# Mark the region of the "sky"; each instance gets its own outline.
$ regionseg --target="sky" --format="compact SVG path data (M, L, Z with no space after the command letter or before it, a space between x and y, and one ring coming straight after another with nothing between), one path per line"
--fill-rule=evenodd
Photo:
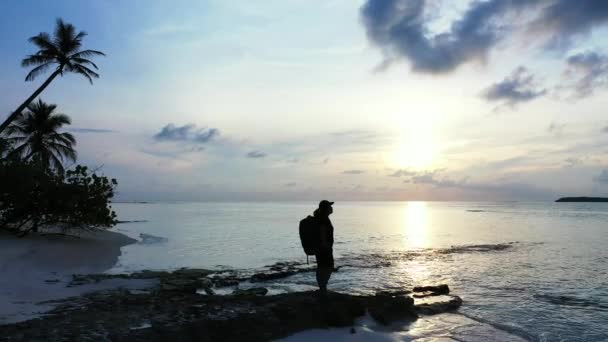
M87 32L84 47L103 51L108 56L95 59L101 76L92 86L81 76L68 74L54 81L40 96L73 119L66 129L77 137L78 163L100 168L101 173L118 179L117 199L149 201L178 200L432 200L551 200L563 196L608 196L608 97L608 3L604 0L481 0L261 0L257 1L219 0L99 0L1 1L0 7L0 118L8 115L44 81L46 74L31 82L24 82L28 70L19 66L22 59L37 50L27 39L41 32L52 32L58 17Z

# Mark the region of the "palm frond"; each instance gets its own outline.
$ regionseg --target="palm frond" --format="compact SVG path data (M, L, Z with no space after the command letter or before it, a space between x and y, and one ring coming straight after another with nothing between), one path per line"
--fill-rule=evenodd
M28 105L28 110L9 127L10 138L12 143L20 143L19 149L15 152L22 156L26 154L46 166L50 166L58 170L62 170L61 160L63 159L75 161L77 156L74 146L77 143L75 137L70 133L66 132L60 133L58 132L62 127L71 123L71 119L67 115L60 113L55 113L56 105L52 104L47 104L40 99Z
M82 38L86 36L86 32L82 31L77 33L75 27L71 24L63 22L60 18L59 20L58 18L55 32L54 39L55 44L59 46L61 51L67 56L72 53L76 52L80 49L82 42Z
M37 77L42 74L46 72L53 64L52 62L48 62L46 63L38 66L31 70L26 76L25 81L32 81Z
M37 35L29 38L29 41L37 46L43 51L51 52L56 54L59 50L58 46L55 45L52 39L49 34L45 32L42 32Z
M73 37L73 40L80 42L82 41L82 39L88 35L88 33L84 31L81 31Z
M63 173L64 172L64 168L62 162L59 157L58 157L53 153L49 151L45 151L47 152L42 156L44 156L43 161L47 166L50 166L56 169L59 173Z
M29 144L25 143L21 145L12 150L9 154L9 156L11 156L24 157L29 150Z
M42 54L35 54L33 55L29 55L25 58L23 59L21 63L22 67L27 67L36 65L36 66L45 64L55 61L54 57Z
M72 133L65 132L63 133L56 133L49 135L49 139L50 139L54 141L58 141L69 146L74 145L76 145L76 140Z
M71 142L67 141L60 141L56 139L55 140L46 142L46 145L50 147L56 147L61 148L74 150L73 145L75 142L72 144Z
M23 120L24 115L22 114L21 116L16 119L13 123L6 128L6 135L10 136L19 133L23 134L27 134L26 126L25 125L23 121L24 119Z
M6 141L12 144L20 144L25 142L28 141L29 137L27 136L11 136L7 138L6 137Z
M90 65L97 70L98 68L96 64L89 60L84 58L73 57L69 59L79 65L87 64Z
M56 21L55 32L54 30L53 40L55 44L59 47L62 52L69 51L69 47L75 35L75 27L69 23L65 23L60 17Z
M47 123L49 127L58 128L59 128L64 125L70 125L71 123L71 119L68 115L60 113L56 113L58 114L54 114L48 118Z
M72 66L72 72L79 74L83 76L89 80L90 84L93 84L93 79L91 78L98 78L99 76L98 74L82 65L77 64Z
M48 116L56 109L57 105L55 104L49 104L42 101L42 99L38 99L38 101L33 102L29 104L27 108L31 112L30 114L35 117L39 117L44 116L42 115Z
M55 152L58 155L63 159L69 160L72 161L76 161L77 157L77 152L70 146L63 145L59 144L49 144L47 149L51 152Z
M80 58L86 58L98 56L106 56L103 52L95 50L84 50L73 54L71 57Z
M84 71L92 77L97 78L99 78L99 74L94 71L83 65L78 65L78 68L82 69Z
M31 81L47 70L53 64L57 64L61 76L64 71L77 73L82 75L93 84L93 78L97 78L100 76L91 69L97 70L98 66L88 58L99 56L106 56L103 52L89 49L81 51L82 40L88 35L85 31L77 31L73 24L64 22L61 18L57 18L56 25L52 36L44 32L30 38L29 41L37 46L40 50L35 53L24 58L21 63L23 67L35 66L36 67L27 74L26 81Z

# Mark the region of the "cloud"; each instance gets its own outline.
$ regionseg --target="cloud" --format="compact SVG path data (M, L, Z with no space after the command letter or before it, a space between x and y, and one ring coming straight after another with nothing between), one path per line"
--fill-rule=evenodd
M576 98L584 98L592 95L597 88L604 88L608 86L608 56L595 52L586 52L570 56L566 61L567 67L564 73L565 78L571 82L565 88L570 89L573 93L571 97Z
M246 157L251 158L257 159L258 158L264 158L268 155L266 153L259 151L255 150L257 151L252 151L246 154Z
M550 45L547 46L551 48L557 47L560 48L567 47L571 44L573 39L589 33L593 27L605 24L608 20L608 2L604 0L585 0L581 1L565 0L541 1L537 0L533 1L531 0L525 2L543 4L549 3L549 5L543 8L538 18L532 22L532 28L544 31L549 33L551 38Z
M169 123L161 129L159 133L155 134L153 138L158 141L168 141L183 142L198 143L202 144L207 143L219 136L220 132L217 128L197 128L197 126L193 124L188 124L181 126L176 126L171 123Z
M194 135L194 141L200 143L206 143L210 141L215 137L219 135L219 130L215 128L211 128L209 129L203 129Z
M595 176L593 180L598 183L608 184L608 170L602 170L600 174L601 175Z
M386 137L376 132L368 130L350 130L344 131L333 132L329 135L340 143L352 144L355 143L365 145L371 145L376 144L381 141Z
M86 128L71 128L67 131L78 133L112 133L116 131L109 129L104 129Z
M409 170L405 169L400 169L389 175L391 177L395 177L410 176L412 176L418 174L414 171Z
M421 185L429 185L434 187L443 189L448 188L458 189L470 192L470 195L486 193L491 194L495 198L518 199L546 199L554 197L555 193L550 190L542 188L532 184L506 182L498 181L491 183L487 183L471 182L469 176L463 177L458 181L453 178L442 174L443 170L434 170L430 171L421 171L403 182Z
M490 86L483 92L482 97L488 101L495 102L502 102L506 105L512 107L516 106L519 103L527 102L543 96L547 93L547 89L537 89L537 87L534 76L524 67L520 66L512 72L512 74L501 81Z
M583 159L581 158L573 157L569 157L564 160L564 162L567 164L563 167L570 168L583 164Z
M539 36L537 32L543 32L549 41L545 48L565 47L576 37L589 33L593 27L601 25L608 21L608 2L604 0L586 0L582 1L564 0L503 0L473 1L468 9L444 32L431 32L427 24L434 19L432 12L436 10L436 2L429 0L367 0L360 11L362 21L370 41L381 49L384 55L382 69L397 60L404 59L410 61L414 71L433 73L447 73L470 61L485 61L489 53L497 44L517 31L521 31L533 37ZM524 18L519 21L513 19L517 17Z
M446 177L439 179L437 178L440 171L434 170L436 171L429 171L421 172L411 177L410 182L416 184L427 184L432 185L438 187L461 187L465 185L467 178L465 178L460 181L455 181Z
M353 175L357 175L365 173L365 171L363 170L346 170L342 172L342 174Z
M548 126L547 130L548 132L557 136L561 135L563 133L564 129L567 126L564 124L559 124L555 122L553 122Z

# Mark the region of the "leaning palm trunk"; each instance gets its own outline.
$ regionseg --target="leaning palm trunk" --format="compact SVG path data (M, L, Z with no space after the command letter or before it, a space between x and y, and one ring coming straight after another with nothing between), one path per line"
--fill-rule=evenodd
M61 69L57 69L37 90L8 117L0 126L0 135L21 113L47 86L61 73Z

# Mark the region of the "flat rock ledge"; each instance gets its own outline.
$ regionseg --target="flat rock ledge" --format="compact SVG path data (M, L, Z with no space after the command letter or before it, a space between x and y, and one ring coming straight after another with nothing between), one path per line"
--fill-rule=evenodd
M261 287L233 291L232 295L221 296L213 295L212 284L220 282L210 277L210 272L202 270L181 270L172 273L140 274L128 276L135 278L159 277L161 281L158 287L150 290L133 292L122 289L95 292L57 302L57 307L41 318L13 324L0 326L0 341L237 341L266 341L285 337L307 329L354 326L356 319L368 313L377 322L386 325L396 322L414 321L421 315L430 315L458 309L463 301L457 296L449 295L448 285L414 288L413 293L423 294L425 298L413 300L410 291L383 291L371 296L360 296L331 292L325 297L319 296L318 292L299 292L267 296L267 288ZM76 276L75 283L86 281L100 276Z

